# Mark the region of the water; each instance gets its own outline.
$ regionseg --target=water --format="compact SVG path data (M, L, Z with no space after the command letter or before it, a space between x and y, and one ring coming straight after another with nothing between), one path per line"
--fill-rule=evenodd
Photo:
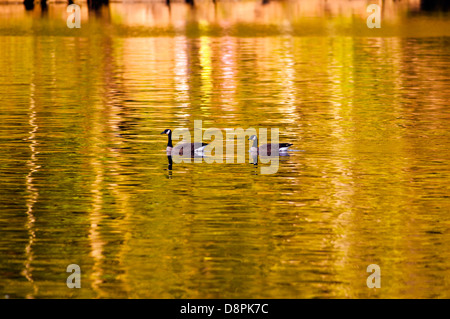
M287 4L280 3L259 7L263 15L243 22L223 3L221 20L202 19L202 12L210 10L212 4L199 4L196 13L180 3L174 9L189 13L184 24L155 13L161 20L148 20L150 25L129 18L139 5L165 13L164 4L130 4L108 14L84 16L80 31L65 28L65 5L52 5L44 16L37 9L27 14L21 5L1 5L0 42L0 231L0 297L22 298L449 298L450 126L450 56L449 19L443 15L406 15L395 27L371 31L360 26L366 20L342 16L303 18L302 13L273 10ZM178 163L168 170L165 128L192 128L194 120L203 120L203 128L280 128L280 141L294 143L292 155L281 158L277 174L261 175L260 168L248 163ZM68 264L81 266L82 289L69 289L66 285ZM381 266L381 289L368 289L366 267L372 263ZM405 25L428 26L427 31L406 29ZM323 27L332 22L337 28Z

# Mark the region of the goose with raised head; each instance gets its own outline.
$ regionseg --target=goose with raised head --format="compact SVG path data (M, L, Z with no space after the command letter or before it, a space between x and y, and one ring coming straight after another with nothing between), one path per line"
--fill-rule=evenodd
M258 147L258 140L256 135L253 135L248 139L254 142L250 148L250 152L254 153L258 153L259 155L272 156L276 156L281 154L286 155L289 148L289 147L293 145L292 143L283 143L273 144L271 143L262 145ZM272 147L274 151L272 154Z
M168 129L167 129L160 133L163 134L167 134L168 136L168 141L166 150L168 154L173 155L185 156L189 156L193 157L197 155L201 155L208 143L187 143L177 144L176 147L173 147L172 138L172 130Z

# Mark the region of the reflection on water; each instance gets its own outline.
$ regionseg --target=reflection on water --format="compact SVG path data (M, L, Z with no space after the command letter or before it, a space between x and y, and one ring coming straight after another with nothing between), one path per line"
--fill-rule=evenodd
M442 1L436 0L351 0L320 0L260 1L249 0L241 1L197 1L193 7L178 0L167 5L164 1L112 2L107 6L101 6L96 9L89 9L86 1L76 1L81 7L81 28L69 29L65 23L70 14L66 12L67 4L63 2L52 3L48 6L36 6L25 11L23 5L4 4L9 0L0 0L0 35L29 35L46 34L75 37L88 37L93 33L121 37L125 36L136 37L185 35L190 37L213 36L242 36L246 37L283 35L302 36L365 36L376 37L407 36L414 37L437 36L450 36L448 13L449 6ZM366 11L369 4L377 4L381 6L381 28L368 29L366 20L370 14ZM232 58L225 47L221 55L224 60ZM208 52L202 49L202 56Z
M368 297L379 298L416 297L449 298L449 236L450 114L448 110L450 62L449 38L444 36L448 29L410 30L402 37L402 27L385 31L381 37L322 36L295 36L297 24L275 37L269 17L275 7L283 8L283 2L271 2L246 25L237 23L243 15L222 9L214 19L237 32L213 34L215 22L201 18L201 9L182 27L174 15L169 22L185 31L150 36L156 29L136 29L113 13L107 21L101 17L85 19L81 36L67 36L50 4L47 17L36 16L38 8L28 15L22 5L0 6L18 14L0 22L0 136L2 143L0 150L0 297L23 298L61 297L66 298L130 297L135 298L303 298ZM260 174L261 160L251 156L243 163L174 163L159 132L166 128L192 128L195 120L203 120L203 128L279 128L281 141L295 144L289 156L281 156L278 173L271 175ZM73 263L81 266L82 289L66 288L66 267ZM381 290L366 288L367 266L373 263L381 266ZM442 17L402 17L404 3L398 6L399 19L415 19L419 26L448 24ZM309 26L316 31L332 20L318 17ZM345 29L356 36L368 31ZM254 8L257 4L244 2L238 5ZM344 16L331 15L345 24ZM285 4L287 14L294 4Z

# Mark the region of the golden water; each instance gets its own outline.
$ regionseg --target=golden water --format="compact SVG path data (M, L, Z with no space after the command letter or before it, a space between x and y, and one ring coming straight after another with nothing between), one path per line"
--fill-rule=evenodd
M45 15L38 10L26 13L21 5L0 6L0 197L0 298L288 298L449 298L450 272L450 111L450 56L449 19L444 15L410 15L394 11L380 30L365 28L365 16L306 16L283 8L283 2L259 7L263 14L243 22L224 4L220 18L199 17L210 5L202 4L194 11L180 3L184 25L163 18L167 8L162 4L147 5L162 18L147 25L131 18L133 6L83 17L82 28L74 31L65 27L65 6L51 6ZM166 136L158 133L167 128L192 128L194 120L203 120L203 128L280 128L280 140L294 144L291 156L282 158L277 174L264 175L252 164L174 164L172 170L167 170ZM82 289L68 289L66 283L68 264L81 266ZM381 289L368 289L366 266L377 263L381 268Z

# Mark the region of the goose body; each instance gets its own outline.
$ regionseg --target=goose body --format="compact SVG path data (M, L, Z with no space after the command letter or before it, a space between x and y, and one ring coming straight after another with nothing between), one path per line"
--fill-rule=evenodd
M289 147L293 145L292 143L282 143L274 144L270 143L268 144L264 144L258 147L258 143L257 136L253 135L248 139L253 141L253 144L250 149L250 152L257 153L261 155L270 156L276 156L284 153L285 155L289 148ZM274 152L272 154L272 147Z
M168 136L168 142L166 150L168 155L184 156L188 156L193 157L196 155L201 155L208 143L186 143L178 144L174 147L173 148L172 137L172 132L169 128L160 133L163 134L167 134Z

